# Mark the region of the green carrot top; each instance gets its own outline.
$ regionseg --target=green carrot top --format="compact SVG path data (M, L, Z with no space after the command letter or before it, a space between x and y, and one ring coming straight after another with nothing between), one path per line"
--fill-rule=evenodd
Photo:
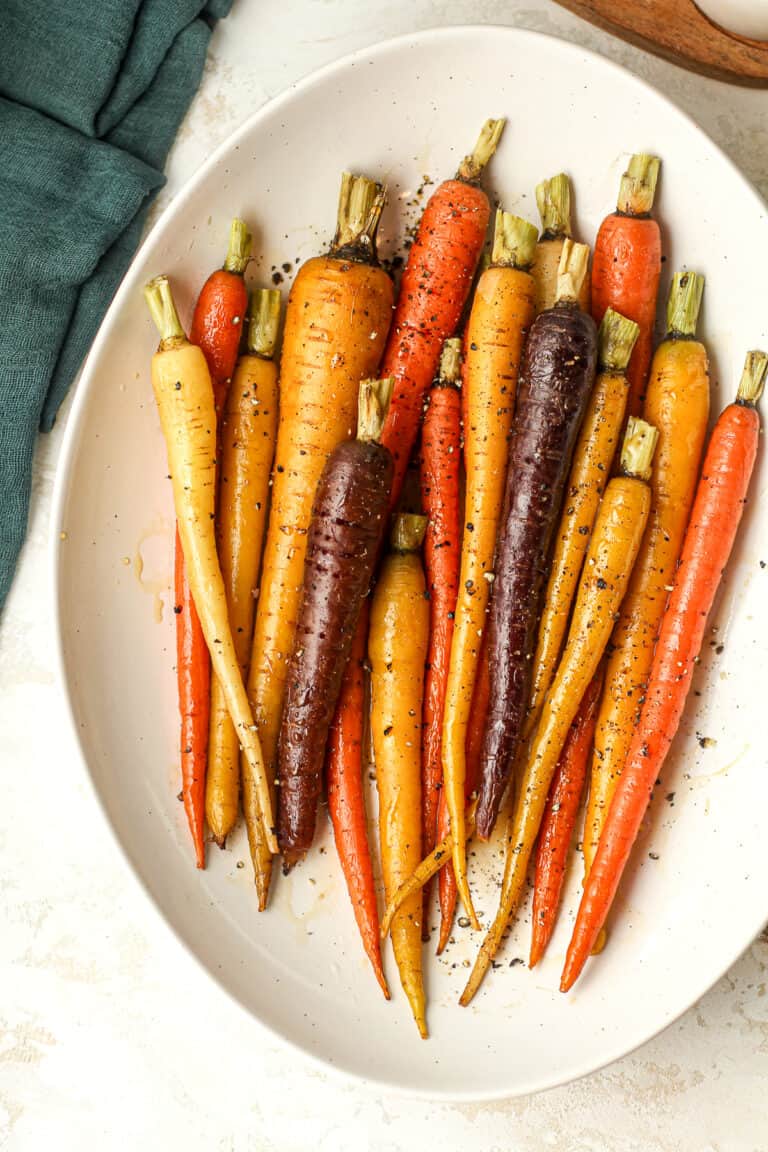
M737 402L749 406L755 406L762 394L768 370L768 354L756 349L747 353L744 367L737 395Z
M541 182L536 186L535 193L542 226L542 240L571 236L571 187L569 178L565 173L560 173Z
M492 266L504 266L525 269L530 266L534 258L538 234L536 227L525 220L506 212L498 208L496 213L491 262Z
M605 313L598 332L598 361L602 370L610 372L623 373L627 367L640 329L636 323L608 307Z
M621 213L636 216L647 215L652 211L660 166L660 160L651 154L635 154L631 157L627 170L622 176L616 209Z
M679 272L674 275L669 296L667 310L667 337L684 337L691 338L695 337L705 280L703 275L693 272Z

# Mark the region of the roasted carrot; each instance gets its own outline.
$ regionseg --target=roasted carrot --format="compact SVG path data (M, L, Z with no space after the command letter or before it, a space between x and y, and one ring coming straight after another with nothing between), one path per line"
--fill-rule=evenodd
M552 778L570 727L591 679L595 674L609 639L615 614L623 599L650 509L649 479L657 432L646 422L630 418L622 451L620 474L609 482L601 502L579 584L569 634L557 673L544 703L507 832L506 862L499 909L482 945L460 1003L465 1006L471 1001L500 945L508 923L524 891L528 865L543 814Z
M360 384L357 439L338 443L326 462L316 490L307 538L302 597L295 628L294 645L286 688L278 751L279 781L278 838L286 870L303 858L312 843L329 733L362 602L369 589L384 533L393 469L392 455L379 441L392 390L391 379L364 381Z
M466 741L466 762L465 798L468 803L477 786L482 742L488 708L489 678L487 663L487 646L484 642L481 648L478 673L476 677ZM448 943L453 924L457 899L457 888L452 864L449 859L440 870L438 880L439 905L441 914L439 938L436 951L439 956ZM437 840L442 841L449 835L450 823L444 787L441 791L438 819ZM474 822L471 834L468 825L466 829L467 840L474 831Z
M197 867L205 868L205 850L204 827L210 696L210 658L187 578L181 539L177 528L175 536L174 575L174 600L178 697L180 720L180 744L182 795L187 821L193 841Z
M167 277L159 276L145 287L145 297L162 339L152 362L152 383L166 445L178 527L191 590L216 675L220 678L227 705L256 784L265 839L271 851L277 851L269 789L257 731L254 724L238 662L227 612L226 595L217 553L214 526L216 483L216 415L212 382L202 350L188 342L177 315Z
M639 333L627 371L630 389L627 409L630 415L639 415L642 410L651 357L661 263L661 238L658 223L651 217L660 163L655 156L639 154L632 156L621 182L616 212L608 216L601 225L595 242L592 266L592 314L598 324L609 306L638 324Z
M659 437L651 483L652 505L648 524L619 619L614 629L606 672L606 685L598 716L583 839L585 871L589 872L611 802L639 716L658 632L677 564L693 500L709 416L709 380L706 348L694 338L705 278L690 271L674 276L668 303L667 335L654 354L643 416L658 429Z
M203 350L213 383L217 412L221 410L238 356L248 304L248 297L243 275L251 256L252 238L243 219L234 218L231 225L228 249L223 267L213 272L208 278L201 291L196 304L190 328L190 341Z
M449 830L444 838L438 842L432 852L421 860L415 869L410 873L387 899L385 913L382 919L380 934L383 940L390 933L394 918L403 906L414 894L418 892L444 867L452 852L453 842L453 833ZM468 806L465 821L468 839L475 833L475 815L477 800L473 799Z
M572 236L571 225L571 184L567 174L561 173L541 182L536 186L535 193L541 221L541 234L537 244L531 270L535 284L535 311L537 315L553 306L556 300L557 276L564 241ZM589 311L590 299L590 277L584 276L579 302L584 311Z
M491 835L521 737L530 693L532 656L543 588L543 578L577 436L595 376L597 344L595 324L577 303L588 260L588 247L564 241L556 306L535 318L526 344L506 481L505 502L501 520L489 621L490 703L483 744L476 833L485 840Z
M382 440L392 453L396 464L390 507L397 504L408 463L419 431L425 397L435 375L444 341L455 334L469 292L486 235L490 211L488 196L478 185L479 177L495 151L504 126L504 119L486 121L473 153L462 161L455 179L444 181L434 192L426 205L404 269L398 300L381 372L395 380L394 394Z
M610 475L611 467L623 426L628 387L625 371L639 330L635 323L608 309L603 317L598 334L598 375L589 402L577 443L565 493L564 507L557 534L543 608L534 663L533 685L525 728L526 737L534 730L542 704L553 678L567 629L573 600L601 496Z
M442 788L442 767L441 744L447 677L459 576L460 552L460 523L461 401L460 392L461 340L452 337L444 343L438 375L430 391L422 429L420 463L422 509L428 520L424 544L424 562L430 608L430 635L425 685L422 742L422 852L430 852L436 843L438 806ZM430 890L428 885L424 891L423 934L428 939L427 919Z
M219 440L220 487L216 527L219 558L227 594L230 621L241 671L246 675L269 494L269 484L277 422L277 367L273 360L280 317L280 291L261 289L254 294L247 331L245 354L240 357L223 407ZM208 825L215 840L222 847L237 818L240 786L239 740L228 713L220 682L213 676L211 687L211 712L205 806ZM252 818L258 821L258 809Z
M388 899L414 870L420 859L421 726L424 672L428 644L429 616L425 580L418 552L426 529L426 519L415 516L398 516L392 532L392 550L386 558L373 595L368 649L371 665L371 722L379 803L379 831L385 892ZM402 905L391 923L392 943L401 981L421 1037L427 1038L421 950L421 898L418 892Z
M502 506L509 439L514 412L518 372L524 343L533 315L534 281L528 269L533 256L537 233L530 223L498 210L496 220L491 266L480 275L466 331L463 391L466 488L460 578L443 722L442 749L446 803L453 831L453 869L460 897L474 926L479 929L467 883L464 820L467 732L491 585L494 578L494 552Z
M708 446L673 587L657 641L643 706L583 893L560 984L562 992L570 989L582 970L608 914L655 785L680 723L707 625L707 621L741 521L758 446L760 420L755 406L764 387L768 357L762 352L750 352L747 358L736 401L721 412Z
M364 600L359 619L363 626L357 629L342 685L343 689L331 729L327 767L328 805L337 851L363 945L385 998L390 998L382 963L379 935L379 922L373 869L367 831L367 821L363 781L362 733L365 696L364 668L368 630L368 601Z
M309 260L301 267L292 286L287 305L280 370L280 408L270 513L257 606L248 683L249 696L263 744L269 779L273 780L285 689L301 595L307 539L313 497L326 460L338 443L354 436L359 380L375 375L385 342L392 312L393 289L390 278L377 262L374 241L383 202L382 188L370 180L345 174L342 179L336 235L328 255ZM272 861L260 837L260 824L249 819L246 793L252 787L246 764L242 764L245 813L260 909L266 907Z
M195 850L197 866L202 869L205 864L204 825L210 702L210 658L185 571L181 538L176 530L174 572L178 696L181 726L180 737L183 800ZM224 266L210 275L198 296L192 319L191 341L202 349L210 371L218 410L235 365L247 303L247 295L243 275L250 256L251 237L244 222L236 217L232 223Z
M532 935L529 967L534 967L542 957L554 931L565 875L568 853L585 781L603 675L599 672L587 688L570 729L553 778L542 820L536 854L532 917Z

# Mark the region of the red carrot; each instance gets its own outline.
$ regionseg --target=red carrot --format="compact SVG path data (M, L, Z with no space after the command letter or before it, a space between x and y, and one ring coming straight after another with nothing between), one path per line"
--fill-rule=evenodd
M495 150L504 125L504 120L487 120L473 153L462 162L455 179L444 181L432 195L424 210L403 274L400 292L380 374L394 378L393 398L381 441L394 456L395 474L391 496L391 509L396 506L411 453L417 438L426 394L435 376L443 342L455 333L467 298L486 235L490 213L488 197L476 183Z
M181 754L182 794L198 867L205 867L204 826L205 795L210 703L210 660L206 643L187 581L178 529L175 544L175 600L178 697L181 722L180 744ZM227 384L235 368L248 299L243 274L250 255L251 238L243 221L235 218L232 224L224 267L212 273L202 288L193 314L190 341L202 349L211 374L217 411L225 398Z
M569 848L583 790L594 733L596 714L602 683L601 672L591 682L582 700L578 713L572 724L551 785L539 836L536 859L533 904L530 967L534 967L542 957L554 930L564 881Z
M343 682L343 704L337 708L330 735L327 774L328 805L338 854L361 939L385 998L389 999L389 992L382 965L379 932L379 921L371 857L367 834L367 822L363 783L362 733L365 691L364 670L369 612L368 601L364 601L360 618L362 627L358 628Z
M568 991L580 974L606 920L656 782L680 722L711 609L738 530L757 451L760 422L755 406L764 386L768 355L749 352L736 401L721 413L710 439L670 599L658 635L643 707L585 885L562 976L560 990Z
M438 376L430 392L423 427L421 445L421 495L424 514L429 518L424 547L425 572L430 600L430 638L424 694L422 741L422 854L429 854L436 844L437 818L442 778L441 741L446 688L459 574L460 556L459 482L461 421L460 376L461 342L457 337L445 342ZM423 894L422 937L428 939L428 910L431 887L428 883Z
M598 325L609 307L638 324L639 332L626 373L629 384L627 414L633 416L641 415L650 365L661 264L661 237L658 222L651 217L660 162L655 156L639 154L632 156L627 171L622 177L616 211L602 222L595 241L592 265L592 314Z

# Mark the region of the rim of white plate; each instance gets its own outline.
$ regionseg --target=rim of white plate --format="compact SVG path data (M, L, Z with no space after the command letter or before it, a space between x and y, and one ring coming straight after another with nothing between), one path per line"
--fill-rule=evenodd
M144 879L133 865L95 783L76 722L74 705L65 668L60 612L59 544L64 509L82 416L86 408L95 379L93 367L103 347L108 341L116 318L129 294L135 290L136 270L146 247L167 225L225 155L251 132L258 122L303 91L360 60L386 54L401 45L421 44L435 40L489 35L546 41L549 47L569 58L574 52L608 72L627 78L677 117L704 142L737 179L743 183L762 212L768 208L755 186L721 147L677 104L628 68L568 40L526 28L493 24L462 24L426 29L393 37L356 50L310 72L258 108L218 145L165 207L139 246L109 307L84 362L64 432L54 485L49 538L50 585L55 636L54 649L55 673L64 698L69 728L92 794L125 866L160 922L204 974L258 1026L323 1071L342 1081L351 1079L369 1090L383 1089L404 1097L459 1103L499 1100L534 1094L568 1084L596 1072L637 1050L671 1026L714 986L756 938L765 923L768 909L757 915L749 938L736 944L727 964L698 982L676 1012L631 1040L629 1046L621 1042L601 1059L562 1069L558 1074L542 1078L524 1091L498 1090L464 1092L417 1089L386 1078L374 1079L332 1063L271 1026L240 1000L186 942L158 904Z

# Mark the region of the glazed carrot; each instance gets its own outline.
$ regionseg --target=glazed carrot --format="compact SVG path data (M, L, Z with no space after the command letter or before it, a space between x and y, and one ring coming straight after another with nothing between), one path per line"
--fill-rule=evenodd
M595 242L592 267L592 314L598 324L609 306L639 325L639 333L627 371L629 386L628 413L639 416L642 409L651 358L653 333L661 265L661 238L658 223L651 217L660 162L654 155L634 154L621 181L616 211L602 222Z
M371 665L371 719L379 803L379 832L385 892L388 899L415 868L420 860L420 759L424 669L428 644L429 616L425 581L418 553L426 526L425 518L414 516L398 516L393 529L392 550L386 558L373 595L368 649ZM421 1037L427 1038L421 950L421 896L417 893L402 905L391 923L392 943L401 981Z
M555 926L565 875L568 854L586 775L603 675L598 673L587 688L566 739L550 789L541 825L536 855L532 918L532 936L529 966L533 968L541 958L551 938Z
M539 183L535 190L537 204L541 220L541 235L537 244L531 270L535 284L535 312L537 315L555 305L556 297L558 268L565 239L571 238L571 187L569 177L563 172ZM582 310L589 311L590 304L590 282L588 276L583 279L579 300Z
M430 609L430 635L425 685L422 742L422 852L430 852L436 843L438 807L442 789L441 739L448 667L459 576L460 550L460 523L461 401L460 392L461 340L452 337L444 343L438 375L429 393L421 437L421 503L428 522L424 544L424 562ZM430 890L428 885L424 891L423 933L428 938L427 916Z
M339 443L328 458L316 489L307 537L303 587L286 687L278 750L278 837L285 870L305 857L313 839L330 727L334 714L363 599L370 588L385 529L393 466L391 454L379 441L392 390L392 380L364 381L360 384L357 439Z
M466 742L466 764L465 797L467 803L477 787L482 742L488 709L489 681L487 662L487 645L483 643L480 654L479 667L474 689ZM452 863L448 860L439 872L438 883L439 906L441 914L439 939L436 951L439 956L447 945L452 929L457 899L457 888ZM437 841L443 841L450 832L450 823L444 788L442 789L438 814ZM474 832L474 821L470 830L468 825L466 831L467 841Z
M239 667L227 611L226 595L217 553L214 526L216 482L216 416L212 381L202 351L187 340L178 318L167 278L160 276L145 287L145 297L162 338L152 362L152 382L166 446L178 526L191 590L216 675L221 681L227 705L256 784L265 839L273 852L277 850L268 784L258 738Z
M254 294L247 331L245 354L240 357L223 408L219 439L220 490L216 526L219 558L228 599L229 617L238 658L243 676L247 669L269 493L269 484L277 422L277 369L273 359L279 326L280 291L261 289ZM240 788L239 739L230 720L220 682L213 676L211 687L211 711L205 805L207 823L216 842L222 847L237 818Z
M577 437L595 376L597 335L593 320L578 305L579 290L587 268L588 248L565 240L561 261L557 304L534 320L525 348L514 429L509 452L504 508L501 518L489 621L490 703L483 744L476 833L485 840L491 835L522 737L531 684L532 659L547 562Z
M534 226L501 210L497 211L491 265L479 278L466 331L463 389L466 489L459 588L447 686L442 737L444 785L447 808L453 830L453 869L460 896L474 927L479 928L467 884L464 821L467 731L494 568L496 537L501 514L510 434L514 412L518 372L525 338L533 317L534 280L527 269L532 259L537 233Z
M609 482L599 509L580 581L566 646L554 680L545 700L507 831L507 854L498 913L484 940L460 1002L465 1007L474 996L501 943L507 925L523 894L530 857L538 834L552 778L570 728L588 686L594 676L611 634L614 615L621 604L650 510L649 480L657 433L648 423L630 418L622 452L620 474Z
M248 297L243 276L251 256L252 238L243 219L234 218L231 225L228 250L223 267L210 275L200 292L191 321L189 340L203 350L213 383L217 412L221 410L238 356L248 304Z
M362 731L365 696L364 669L369 610L367 599L361 609L360 621L362 625L356 632L343 682L343 689L331 729L327 765L328 808L333 828L336 847L361 939L377 980L386 999L390 998L382 963L379 936L379 922L373 869L367 833L367 821L363 783Z
M587 877L560 984L562 992L570 989L582 970L608 914L659 774L679 725L691 685L694 668L700 652L707 621L741 521L758 446L760 422L755 406L764 387L768 355L752 351L748 354L736 401L721 412L708 446L673 587L657 641L644 702L591 869Z
M473 153L462 161L455 179L445 181L434 191L424 210L404 271L390 336L385 351L381 374L393 377L396 385L382 441L391 451L396 462L390 507L395 508L420 426L425 396L435 376L444 341L455 334L469 292L486 235L490 211L488 197L478 184L481 173L493 155L504 127L504 119L486 121Z
M174 573L174 601L178 698L180 718L180 748L183 803L194 846L197 868L205 868L204 824L210 693L210 658L187 578L180 535L177 528L175 536Z
M572 604L601 496L608 480L624 421L628 386L625 371L639 330L635 323L608 309L603 318L598 335L598 375L588 405L575 450L565 494L564 508L557 534L542 614L534 663L533 684L524 735L530 735L534 730L542 704L553 678L568 626Z
M301 267L292 286L287 305L280 370L280 408L270 513L255 621L248 684L249 696L263 745L269 779L273 781L288 666L301 594L307 538L314 493L327 458L339 442L354 436L359 380L375 375L384 346L391 317L393 294L391 279L376 262L375 237L383 201L382 189L370 180L345 174L342 179L336 235L328 255L311 259ZM266 907L272 863L260 834L260 823L249 820L247 795L252 786L246 763L241 763L245 813L260 909Z
M185 571L182 543L177 529L175 545L175 615L178 689L181 730L182 793L199 869L205 865L204 821L210 706L210 658ZM243 275L250 255L251 237L244 222L236 218L232 223L224 267L211 274L200 292L192 318L191 341L202 349L211 374L218 411L235 365L247 303L247 295Z
M680 553L694 495L709 416L709 382L707 352L695 334L704 281L696 272L675 275L669 298L667 336L654 355L643 416L658 429L659 437L651 483L651 514L619 620L614 629L606 672L606 685L598 716L583 839L585 870L588 874L639 716L659 628Z

